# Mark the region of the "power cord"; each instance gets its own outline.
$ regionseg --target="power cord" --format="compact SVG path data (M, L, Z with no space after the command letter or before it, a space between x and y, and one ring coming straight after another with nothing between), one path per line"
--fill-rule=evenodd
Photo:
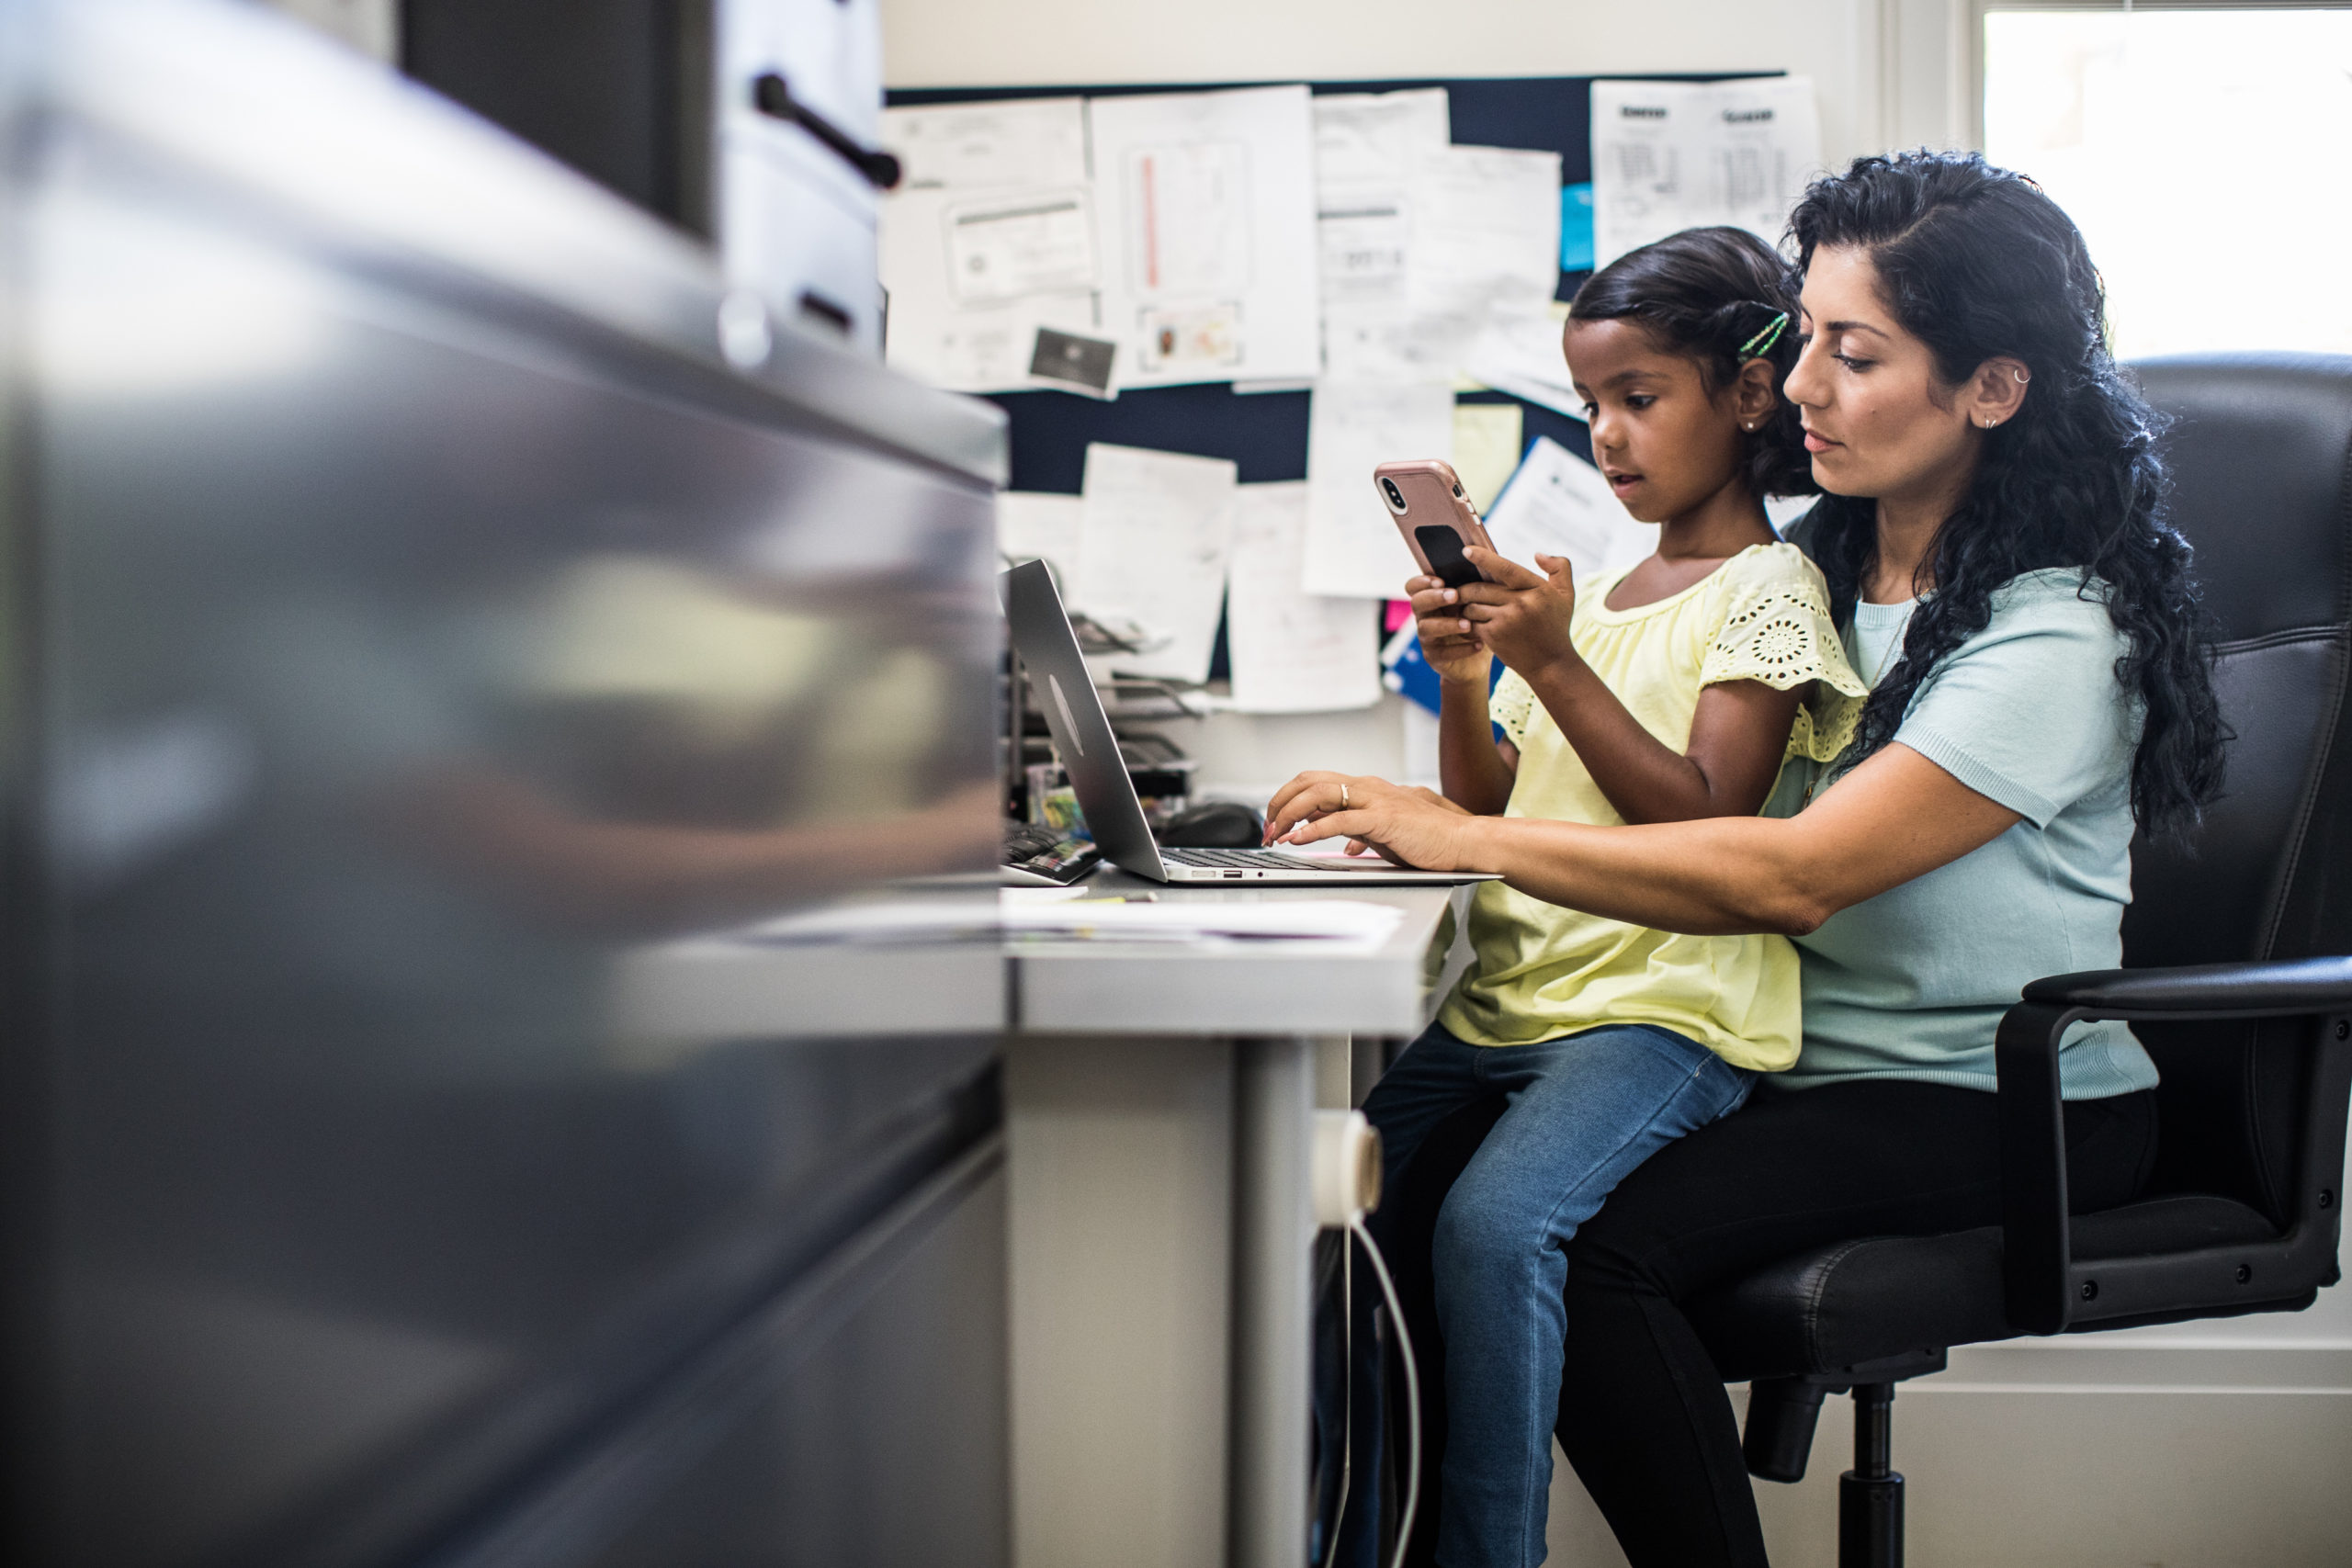
M1363 1242L1381 1288L1395 1331L1405 1373L1409 1456L1407 1488L1399 1519L1397 1538L1388 1568L1402 1568L1417 1511L1421 1450L1419 1397L1417 1369L1399 1300L1385 1259L1359 1215L1349 1224L1349 1232Z
M1418 1372L1399 1299L1383 1255L1364 1224L1364 1214L1380 1201L1380 1139L1361 1111L1322 1111L1316 1113L1311 1166L1314 1213L1319 1225L1342 1231L1344 1420L1339 1497L1321 1568L1332 1568L1345 1520L1351 1480L1353 1427L1352 1274L1353 1244L1361 1241L1376 1276L1396 1338L1405 1374L1408 1440L1408 1477L1396 1544L1387 1568L1402 1568L1418 1508L1421 1440Z

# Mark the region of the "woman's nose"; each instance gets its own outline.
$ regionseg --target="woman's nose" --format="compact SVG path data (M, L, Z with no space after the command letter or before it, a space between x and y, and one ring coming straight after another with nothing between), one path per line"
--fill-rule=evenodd
M1783 395L1792 403L1808 406L1820 406L1826 401L1826 383L1820 372L1819 355L1815 344L1809 344L1802 350L1796 362L1783 381Z

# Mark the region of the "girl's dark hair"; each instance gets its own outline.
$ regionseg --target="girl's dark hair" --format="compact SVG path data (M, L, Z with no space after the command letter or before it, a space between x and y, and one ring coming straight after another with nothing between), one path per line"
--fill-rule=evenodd
M1578 290L1568 310L1571 321L1629 319L1641 322L1662 351L1698 361L1711 394L1732 382L1748 358L1763 358L1771 366L1775 412L1756 432L1744 434L1744 465L1750 486L1758 495L1806 495L1817 493L1797 413L1779 391L1797 355L1796 300L1787 265L1768 244L1745 230L1721 226L1688 230L1628 253L1594 274ZM1768 333L1781 311L1789 318L1770 348L1743 355L1741 346Z
M1901 325L1930 348L1940 381L1957 387L1994 355L2013 355L2030 367L2030 389L2016 415L1984 434L1981 461L1964 501L1941 525L1927 557L1933 586L1909 621L1900 660L1867 699L1853 755L1867 756L1891 740L1914 694L1944 658L1989 623L1991 594L2018 574L2042 568L2086 568L2127 647L2115 675L2145 716L2132 775L2132 813L2143 829L2157 833L2190 825L2220 790L2223 733L2188 544L2165 522L2165 473L2154 447L2162 421L2117 370L2105 340L2103 287L2076 226L2031 180L1989 165L1980 154L1919 152L1857 159L1845 174L1815 181L1790 219L1802 268L1823 248L1860 248L1873 260L1882 299ZM1838 619L1844 621L1876 552L1876 507L1872 498L1827 495L1806 518L1804 542L1826 577Z

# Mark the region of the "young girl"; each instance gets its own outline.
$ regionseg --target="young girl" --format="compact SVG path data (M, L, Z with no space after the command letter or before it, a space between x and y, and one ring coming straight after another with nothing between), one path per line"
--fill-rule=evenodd
M1538 555L1542 575L1480 549L1469 555L1493 581L1454 591L1426 576L1409 581L1423 652L1442 681L1441 758L1444 795L1464 811L1614 825L1757 813L1787 755L1825 750L1801 701L1816 682L1849 699L1865 692L1841 653L1821 574L1770 527L1759 496L1812 490L1797 420L1778 391L1796 350L1785 267L1765 244L1740 230L1694 229L1630 254L1592 276L1572 303L1564 345L1599 467L1634 518L1661 525L1657 551L1628 570L1575 584L1566 560ZM1582 914L1487 883L1469 916L1476 960L1431 1027L1401 1055L1366 1100L1392 1179L1435 1122L1469 1101L1500 1090L1510 1103L1440 1211L1432 1260L1445 1359L1447 1430L1436 1561L1449 1568L1542 1562L1564 1331L1564 1247L1622 1178L1669 1141L1738 1109L1757 1077L1796 1060L1800 1019L1797 957L1784 938L1675 935ZM1509 671L1488 697L1489 660Z

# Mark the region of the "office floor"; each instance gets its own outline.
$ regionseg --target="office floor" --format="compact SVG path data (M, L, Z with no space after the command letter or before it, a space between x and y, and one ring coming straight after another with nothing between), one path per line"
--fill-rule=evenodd
M2318 1344L2148 1351L2114 1339L1954 1352L1950 1372L1904 1387L1895 1405L1895 1463L1908 1479L1908 1560L1914 1568L2338 1568L2352 1558L2352 1490L2344 1481L2352 1449L2352 1349ZM1850 1406L1835 1399L1825 1412L1806 1481L1793 1487L1756 1483L1769 1545L1777 1568L1828 1568L1835 1562L1838 1475L1850 1461ZM1555 1568L1622 1568L1625 1559L1557 1450L1548 1540Z

